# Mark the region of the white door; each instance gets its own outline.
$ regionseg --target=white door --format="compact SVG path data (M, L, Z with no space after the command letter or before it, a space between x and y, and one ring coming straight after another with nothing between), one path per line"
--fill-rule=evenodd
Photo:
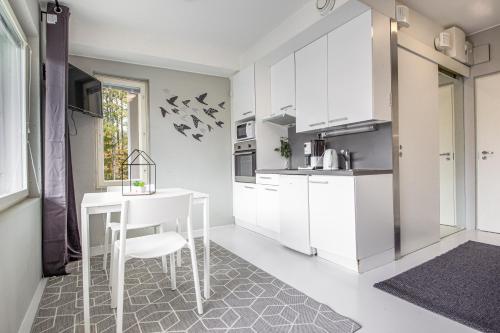
M309 203L308 176L298 175L282 175L280 178L280 241L283 245L306 254L311 254L310 238L309 207Z
M475 79L475 87L477 122L477 228L481 230L500 233L500 218L499 214L500 192L500 178L499 174L500 166L500 133L499 127L500 121L500 73L489 75Z
M255 71L254 64L248 67L243 69L232 77L232 103L233 121L237 121L254 116L255 116Z
M279 186L265 185L257 185L257 226L258 226L268 231L270 231L278 235L280 231L280 209Z
M445 225L456 226L455 209L455 168L454 129L454 84L448 84L439 87L439 131L440 141L439 145L440 149L440 223Z
M290 55L271 67L271 102L272 106L271 115L276 115L285 113L295 115L295 54Z
M327 127L328 110L327 105L327 35L315 41L295 53L296 67L296 115L297 119L296 126L296 132L310 131Z
M314 176L309 176L309 183L310 226L311 246L318 249L318 256L322 252L349 259L355 259L357 255L356 246L355 196L355 182L354 177Z
M257 215L257 186L253 184L235 183L234 190L234 198L233 211L236 223L240 223L252 225L256 225Z
M373 101L372 38L372 11L366 11L365 13L343 25L328 34L328 99L329 126L334 126L373 119Z
M399 88L399 135L401 148L400 153L400 210L401 254L404 255L440 241L440 209L439 150L439 105L438 82L438 65L404 49L399 48L398 53Z

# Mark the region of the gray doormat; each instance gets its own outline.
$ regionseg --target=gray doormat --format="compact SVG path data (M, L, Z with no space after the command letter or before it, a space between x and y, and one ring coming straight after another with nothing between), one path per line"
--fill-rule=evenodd
M500 247L477 242L469 241L448 252L414 268L385 281L375 284L375 287L429 310L476 329L485 332L500 333Z
M305 332L355 332L361 327L357 323L335 312L327 306L319 303L256 267L222 247L212 242L211 249L212 297L204 303L205 314L201 317L197 314L188 249L183 254L183 265L177 269L177 291L170 290L169 274L162 273L161 261L156 259L146 260L133 259L127 262L126 267L124 313L124 331L129 333L164 332ZM50 278L45 289L32 329L32 333L47 332L67 333L83 332L82 285L80 262L69 264L68 270L72 273L66 276ZM91 274L92 284L90 289L91 319L92 332L115 332L115 313L110 307L110 291L106 271L102 270L102 256L91 258ZM201 241L197 240L196 244L201 278L203 254Z

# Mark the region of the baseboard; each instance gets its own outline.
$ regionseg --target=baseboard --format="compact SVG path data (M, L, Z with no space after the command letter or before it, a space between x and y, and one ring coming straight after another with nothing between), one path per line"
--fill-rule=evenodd
M29 306L26 312L22 322L18 331L18 333L30 333L42 296L46 285L49 278L42 278L39 283L36 289Z

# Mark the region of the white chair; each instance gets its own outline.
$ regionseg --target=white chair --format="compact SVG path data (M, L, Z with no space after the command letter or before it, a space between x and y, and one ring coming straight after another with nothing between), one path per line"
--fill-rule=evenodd
M110 264L110 269L113 264L113 247L120 231L120 222L112 222L112 213L107 213L106 217L105 230L104 249L103 266L103 270L107 270L107 255L109 251L111 253ZM158 232L159 224L137 225L130 224L127 226L127 230L133 230L149 228L154 228L156 233ZM107 192L122 192L122 187L120 186L107 186ZM111 242L109 242L109 234L111 231ZM108 247L111 243L111 249ZM165 264L164 271L166 268ZM110 281L111 284L111 278Z
M113 265L111 272L112 278L112 284L111 307L117 308L116 327L117 332L122 332L123 320L123 309L125 262L132 258L154 258L170 256L171 289L176 290L175 253L187 246L190 251L198 314L203 314L200 286L194 240L192 231L191 218L192 194L168 196L129 199L123 202L120 227L120 240L115 242ZM168 232L126 239L127 224L149 224L153 222L165 225L177 226L181 222L186 222L187 239L177 232Z

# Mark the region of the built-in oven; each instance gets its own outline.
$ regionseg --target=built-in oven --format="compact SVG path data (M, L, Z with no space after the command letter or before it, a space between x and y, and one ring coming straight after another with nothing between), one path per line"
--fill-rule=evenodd
M256 140L248 140L250 141L239 142L234 145L234 157L235 179L236 182L254 183L256 182Z
M238 141L255 139L255 121L247 121L245 122L234 125L236 126L236 137Z

